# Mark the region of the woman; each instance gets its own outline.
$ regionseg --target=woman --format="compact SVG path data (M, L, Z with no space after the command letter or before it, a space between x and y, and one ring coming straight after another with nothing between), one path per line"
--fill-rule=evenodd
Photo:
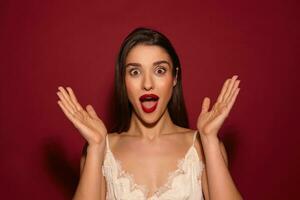
M60 99L58 103L64 113L79 131L88 143L81 160L81 175L74 199L152 199L187 199L196 200L205 198L210 200L221 199L242 199L230 175L227 165L227 156L223 143L218 139L217 134L234 103L239 91L239 81L236 75L226 80L217 101L210 110L210 100L207 96L202 103L202 110L198 118L196 131L189 129L182 91L180 62L176 53L169 40L162 34L157 31L146 28L137 28L128 35L121 46L116 65L115 82L115 89L117 113L116 128L114 133L107 133L107 129L91 105L87 105L86 110L82 108L71 88L59 87L58 95Z

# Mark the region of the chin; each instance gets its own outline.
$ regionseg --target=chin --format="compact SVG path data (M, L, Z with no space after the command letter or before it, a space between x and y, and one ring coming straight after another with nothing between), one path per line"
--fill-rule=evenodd
M164 112L159 112L159 110L154 111L156 112L150 113L146 113L142 111L144 110L141 110L137 116L145 126L154 126L161 118L163 116Z
M147 126L153 126L159 121L159 117L151 117L153 118L147 117L143 117L145 118L141 118L142 122Z

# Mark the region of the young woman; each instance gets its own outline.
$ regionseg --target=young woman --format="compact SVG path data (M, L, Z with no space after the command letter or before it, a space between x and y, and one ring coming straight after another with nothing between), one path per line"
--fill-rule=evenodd
M215 104L210 108L210 100L207 96L203 101L202 109L197 122L197 130L189 129L182 91L180 62L175 50L168 39L161 33L152 29L144 28L137 28L128 35L121 46L116 65L115 82L116 109L117 113L116 128L114 133L107 133L107 129L91 105L87 105L85 111L79 103L71 87L59 87L58 95L60 99L58 104L64 113L79 131L87 142L81 161L81 175L74 199L95 200L104 199L141 200L146 199L157 200L176 199L181 200L185 199L196 200L204 199L217 200L227 200L242 199L233 181L227 166L227 155L223 144L218 138L217 134L234 103L239 91L239 81L236 75L226 80Z

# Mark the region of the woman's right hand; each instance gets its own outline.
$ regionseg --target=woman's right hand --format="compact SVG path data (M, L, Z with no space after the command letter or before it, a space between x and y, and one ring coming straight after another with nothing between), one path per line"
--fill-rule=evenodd
M70 121L71 121L88 143L90 145L97 145L101 144L101 147L105 142L105 138L107 134L107 129L102 121L97 115L95 111L91 105L87 105L85 111L79 103L73 91L70 87L66 87L66 91L62 86L58 87L59 91L57 93L60 99L57 103L58 103L64 113Z

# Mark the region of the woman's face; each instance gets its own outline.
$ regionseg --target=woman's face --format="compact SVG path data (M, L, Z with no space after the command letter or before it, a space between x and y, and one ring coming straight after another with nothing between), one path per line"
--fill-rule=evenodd
M173 88L176 84L176 77L173 77L172 72L173 67L171 59L168 53L161 47L153 45L148 45L138 44L131 49L128 54L125 61L125 80L126 88L129 100L131 103L136 114L146 123L150 124L154 123L163 115L166 110L167 106L172 94Z

